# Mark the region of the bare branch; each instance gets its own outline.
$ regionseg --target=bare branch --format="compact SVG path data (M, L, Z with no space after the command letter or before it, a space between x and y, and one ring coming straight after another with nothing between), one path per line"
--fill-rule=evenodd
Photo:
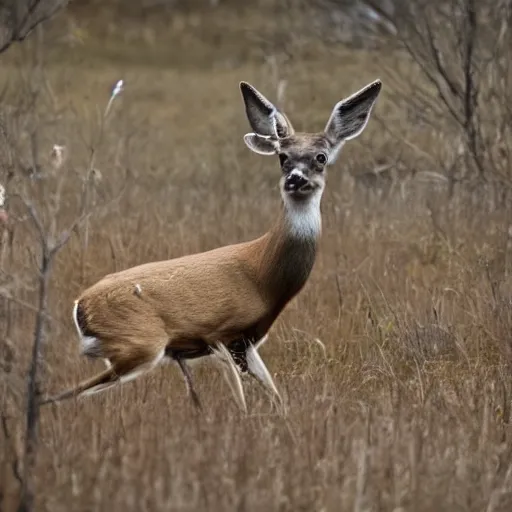
M429 68L423 59L417 56L417 55L409 44L405 40L404 45L421 69L425 75L429 80L435 87L441 99L446 107L453 118L457 123L462 124L462 120L460 115L457 111L452 105L448 97L444 91L441 83L438 77Z
M449 89L452 95L456 97L460 95L461 93L460 87L450 78L449 73L445 65L443 65L441 53L437 47L433 30L427 16L425 20L425 25L428 37L427 38L430 50L434 60L435 66L439 74L441 75Z
M70 227L62 232L59 238L50 251L50 257L52 257L62 248L67 244L72 234L76 232L77 228L90 217L91 213L83 214L81 216L74 220Z
M0 422L5 440L9 443L14 459L12 462L12 466L13 474L17 481L21 484L22 482L22 478L20 470L20 460L19 456L16 452L16 449L8 425L7 418L4 412L0 416Z
M46 21L56 14L57 11L67 6L70 0L0 0L0 53L6 50L9 46L15 42L21 42L29 35L36 26Z

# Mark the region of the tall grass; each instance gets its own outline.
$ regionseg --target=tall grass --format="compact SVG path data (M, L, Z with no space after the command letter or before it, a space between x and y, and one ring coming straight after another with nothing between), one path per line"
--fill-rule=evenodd
M86 400L70 402L43 410L35 481L37 510L375 510L509 510L512 503L512 479L510 425L511 371L510 244L507 210L467 209L462 200L448 202L446 189L418 183L408 189L404 201L395 193L387 201L367 200L353 193L351 175L374 168L375 162L400 159L407 168L439 162L448 148L431 143L439 134L414 124L384 84L383 95L363 136L347 146L329 177L322 208L324 228L319 256L308 285L275 325L262 352L290 409L288 425L274 413L259 388L247 384L249 415L242 418L220 374L208 365L194 370L205 409L203 416L194 413L178 370L169 364L136 381ZM101 114L113 84L122 76L127 88L111 112L104 138L94 160L94 206L85 253L82 228L56 257L50 284L44 355L45 390L63 389L98 370L95 363L81 359L70 313L74 296L107 273L148 261L174 257L258 236L270 226L279 208L277 161L249 153L241 138L248 131L237 81L249 80L272 99L278 94L270 66L251 39L240 37L235 47L230 34L213 49L210 41L229 16L220 9L181 17L171 32L154 28L158 66L150 44L90 33L91 42L70 51L60 36L68 18L58 18L45 39L44 79L34 102L26 91L31 77L24 47L5 54L0 78L11 81L2 108L11 142L2 155L15 171L7 194L23 194L47 217L57 184L62 187L56 219L44 218L65 228L81 213L80 201ZM2 429L0 435L0 501L2 510L13 510L18 499L26 381L35 318L37 233L20 207L9 201L9 229L0 276L0 352ZM416 70L402 53L348 50L314 41L287 58L276 50L287 112L298 129L321 130L335 102L395 66L406 81ZM228 13L249 33L259 27L260 13ZM66 146L68 157L56 173L50 165L53 144ZM191 32L198 38L190 48L185 46ZM405 130L408 141L394 137Z

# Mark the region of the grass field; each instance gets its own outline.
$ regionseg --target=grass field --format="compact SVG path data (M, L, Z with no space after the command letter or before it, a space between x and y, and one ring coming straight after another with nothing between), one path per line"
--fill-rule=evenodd
M512 451L510 417L512 352L511 263L508 214L447 206L444 193L420 189L417 195L370 203L353 194L350 176L406 151L409 165L421 165L426 154L435 163L447 150L440 135L416 128L392 100L385 80L391 71L409 81L413 73L405 58L387 50L355 50L309 38L306 43L279 39L289 33L281 18L248 8L236 11L222 7L180 13L167 20L150 18L144 22L89 19L79 10L56 17L43 35L0 56L0 80L9 86L4 100L19 144L17 169L34 165L34 150L40 167L39 179L18 178L11 185L31 201L47 225L65 229L79 214L79 199L94 147L96 180L90 199L96 203L84 246L84 228L60 251L52 271L45 347L44 390L58 391L103 368L81 357L70 313L77 293L107 273L144 262L174 257L260 236L270 227L280 207L278 160L249 153L241 137L249 131L237 82L246 79L275 101L279 82L286 79L283 105L298 130L321 130L335 103L379 76L384 80L384 90L365 133L347 147L330 173L323 201L323 232L319 256L308 284L275 324L261 353L288 405L287 418L278 415L261 391L247 382L248 417L238 412L227 385L215 367L204 365L193 371L206 409L201 416L194 411L177 368L166 364L142 378L107 393L42 410L36 474L36 511L151 510L348 511L507 511L512 505ZM14 511L20 489L12 467L22 448L26 379L34 328L38 250L37 234L22 208L12 201L13 247L2 246L2 289L16 300L0 299L0 402L5 424L0 436L0 510ZM101 140L98 120L118 79L125 80L125 90L115 102ZM51 171L49 157L53 143L67 146L68 160L57 172ZM408 146L392 134L407 134ZM60 190L57 207L51 202Z

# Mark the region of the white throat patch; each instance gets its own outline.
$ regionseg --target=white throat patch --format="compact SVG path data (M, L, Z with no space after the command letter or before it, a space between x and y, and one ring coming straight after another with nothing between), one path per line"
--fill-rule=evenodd
M285 208L285 217L290 230L290 234L294 237L302 239L317 239L321 232L321 217L320 204L323 190L318 188L310 197L305 200L295 200L283 193L283 197Z

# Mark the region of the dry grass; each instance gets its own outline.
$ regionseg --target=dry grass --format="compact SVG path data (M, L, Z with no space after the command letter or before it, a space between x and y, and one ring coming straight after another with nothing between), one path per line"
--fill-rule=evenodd
M512 450L510 421L512 326L509 250L506 215L446 211L439 196L439 209L430 213L423 200L366 205L353 198L344 173L362 170L397 151L397 144L375 119L357 142L350 143L330 175L323 205L324 232L319 257L307 287L278 320L262 353L290 408L287 421L275 414L260 390L247 385L249 417L241 417L221 376L208 365L196 370L199 391L207 407L203 416L194 412L177 369L168 365L113 392L43 410L37 473L37 510L124 510L441 511L506 511L512 506ZM257 236L270 226L279 207L277 162L248 153L241 138L248 129L236 84L244 78L275 99L276 83L270 66L261 57L269 50L247 36L261 21L257 15L238 14L239 36L227 26L228 14L214 11L176 16L170 35L156 28L144 41L122 41L117 35L87 35L91 39L72 51L61 42L68 18L57 19L47 38L45 72L52 91L40 93L36 108L17 115L38 124L40 154L46 155L54 143L66 144L71 156L57 178L46 175L23 186L44 213L56 180L66 179L57 224L67 226L77 213L81 182L89 161L83 140L97 132L96 109L105 105L111 85L123 77L127 87L115 108L95 164L103 176L96 189L99 204L125 192L92 219L90 242L85 255L78 236L60 254L52 276L45 385L52 391L66 387L102 367L81 359L70 315L72 301L81 289L109 272L151 260L173 257ZM15 224L14 253L3 261L7 275L15 276L17 302L0 302L2 324L2 407L11 439L0 436L0 509L12 511L19 490L11 466L21 442L26 369L32 340L34 312L19 302L33 303L35 236L26 219ZM299 129L321 129L334 103L397 64L393 55L324 47L317 41L296 50L282 65L280 79L289 80L284 106ZM428 136L408 129L406 118L383 95L376 112L395 131L407 130L416 145L435 157L437 150ZM28 46L2 56L1 77L15 85L32 81L18 75L15 70L27 69ZM9 89L10 104L22 101L14 92L20 86ZM215 32L224 34L214 49L211 40ZM86 263L84 283L79 269L83 257Z

